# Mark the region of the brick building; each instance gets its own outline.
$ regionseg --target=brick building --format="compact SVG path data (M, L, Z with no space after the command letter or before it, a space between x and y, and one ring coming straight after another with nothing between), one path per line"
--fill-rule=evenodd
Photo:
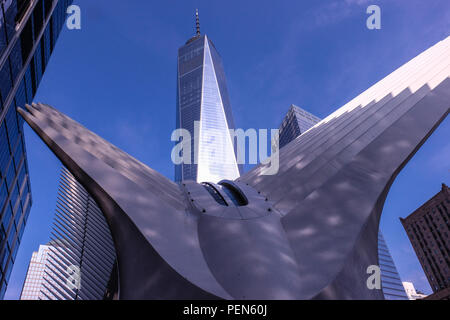
M402 224L405 229L434 293L450 288L450 191L447 185L442 184L442 189L434 196L406 218L400 218Z

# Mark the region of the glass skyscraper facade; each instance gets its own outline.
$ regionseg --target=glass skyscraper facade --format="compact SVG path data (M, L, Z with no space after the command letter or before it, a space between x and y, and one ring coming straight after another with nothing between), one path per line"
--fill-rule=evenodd
M223 179L236 179L240 174L240 167L236 164L235 149L229 129L235 129L222 61L220 56L211 40L205 35L201 35L198 28L197 34L178 50L177 91L176 126L189 131L191 138L190 163L184 163L175 166L175 181L188 180L217 182Z
M0 25L0 173L0 300L4 295L32 204L29 177L23 131L23 121L16 111L16 107L31 103L47 65L57 39L65 20L67 7L73 2L68 0L7 0L1 2Z
M279 148L281 148L320 121L321 119L317 117L303 109L295 105L291 105L288 112L284 118L280 126L279 131Z
M405 290L394 262L384 239L381 232L379 230L378 237L378 260L379 266L381 270L381 279L382 289L385 299L390 300L408 300Z
M408 299L397 270L388 248L380 231L378 234L378 247L379 265L381 272L381 280L382 288L385 299L392 300L404 300ZM305 110L294 105L291 105L287 114L283 119L279 129L279 148L281 148L293 140L298 136L302 134L317 123L321 121L321 119L313 115Z
M67 169L63 167L61 172L56 212L49 244L40 247L39 251L34 253L30 262L26 280L22 292L21 299L36 300L99 300L106 299L110 289L114 291L115 287L111 285L117 276L114 267L116 260L115 248L109 228L105 218L95 201Z

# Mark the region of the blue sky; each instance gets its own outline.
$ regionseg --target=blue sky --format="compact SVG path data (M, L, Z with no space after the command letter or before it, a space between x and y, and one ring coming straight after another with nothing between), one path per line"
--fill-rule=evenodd
M432 45L450 35L450 4L448 0L366 1L362 0L300 1L216 1L154 1L81 0L73 2L81 7L82 30L63 29L34 101L52 105L117 146L172 179L174 170L170 158L172 143L169 138L175 126L176 64L177 49L194 33L194 11L199 8L202 33L206 33L213 40L223 59L236 127L245 128L277 128L291 103L296 104L316 115L323 118L403 64ZM430 293L430 288L399 220L407 215L440 190L441 182L450 184L450 122L447 118L400 174L391 189L383 212L381 227L403 281L413 281L418 289ZM19 297L31 254L48 241L55 208L60 164L28 126L25 131L34 203L5 298L14 300ZM371 3L381 6L381 30L366 29L366 9Z

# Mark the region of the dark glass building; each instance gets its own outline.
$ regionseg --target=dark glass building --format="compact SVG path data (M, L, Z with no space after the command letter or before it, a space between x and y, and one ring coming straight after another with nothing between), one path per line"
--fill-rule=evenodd
M197 34L187 41L178 51L177 94L176 123L177 129L187 129L191 136L191 163L184 163L175 166L175 181L189 180L217 182L223 179L236 179L240 174L240 167L236 163L235 150L229 129L235 129L222 61L220 56L211 40L205 35L200 34L198 18L197 14ZM197 138L197 146L194 138Z
M26 153L23 132L23 121L16 111L16 107L31 103L47 65L59 34L65 22L66 10L73 1L65 0L9 0L1 1L0 26L0 176L0 300L4 296L32 203Z
M295 105L291 105L290 109L284 118L280 126L279 131L279 148L281 148L320 121L321 119L317 117L303 109Z

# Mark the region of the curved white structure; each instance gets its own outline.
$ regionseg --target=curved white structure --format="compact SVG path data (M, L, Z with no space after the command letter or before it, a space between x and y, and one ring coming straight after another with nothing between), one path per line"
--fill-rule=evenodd
M264 166L259 166L234 181L201 185L191 180L177 185L56 110L44 104L34 104L18 111L95 200L106 217L112 233L118 260L119 299L145 298L304 299L383 299L382 291L367 288L367 266L377 264L377 233L382 208L390 187L398 173L447 115L450 109L450 37L409 62L364 92L279 151L280 169L276 176L263 175Z

